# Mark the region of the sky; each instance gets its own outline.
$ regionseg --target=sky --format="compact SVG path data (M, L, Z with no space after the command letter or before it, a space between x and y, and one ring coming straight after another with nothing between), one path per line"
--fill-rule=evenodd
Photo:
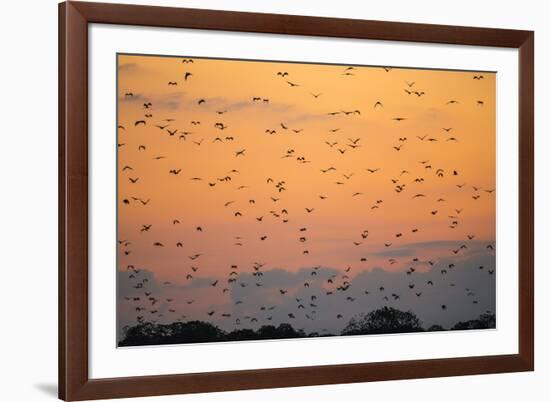
M354 314L366 313L384 305L414 311L425 324L451 325L495 309L496 73L275 62L132 55L118 55L118 214L119 328L141 320L166 323L196 319L212 322L226 330L286 322L309 331L338 333Z

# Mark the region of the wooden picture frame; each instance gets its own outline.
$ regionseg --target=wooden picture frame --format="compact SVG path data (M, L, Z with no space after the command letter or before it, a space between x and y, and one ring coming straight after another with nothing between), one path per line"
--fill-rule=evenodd
M534 32L526 31L327 18L144 6L73 2L59 4L59 397L64 400L81 400L299 386L525 371L534 370L534 198ZM287 368L120 378L90 379L88 371L88 94L88 26L93 23L214 30L433 43L519 48L519 247L519 354L506 355Z

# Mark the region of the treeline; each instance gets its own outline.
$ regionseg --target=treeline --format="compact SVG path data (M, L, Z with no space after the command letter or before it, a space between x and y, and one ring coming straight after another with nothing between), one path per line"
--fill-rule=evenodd
M282 339L344 335L360 335L402 333L496 328L495 314L484 313L475 319L457 323L448 329L438 325L433 325L425 329L415 314L409 311L405 312L391 307L384 307L366 314L354 316L340 333L306 333L302 330L293 328L290 323L282 323L277 326L271 325L264 325L256 330L250 329L238 329L228 332L223 330L211 323L200 321L176 322L169 324L155 324L146 322L125 329L123 340L119 341L119 346L135 346L173 344L218 342L231 341Z

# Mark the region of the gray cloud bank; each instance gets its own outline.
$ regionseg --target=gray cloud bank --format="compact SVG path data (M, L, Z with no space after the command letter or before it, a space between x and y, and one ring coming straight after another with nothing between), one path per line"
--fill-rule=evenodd
M167 285L157 281L151 272L144 270L139 273L141 279L147 278L147 291L152 293L160 300L167 296L196 299L198 311L191 312L188 318L212 322L225 330L240 328L257 329L262 325L286 322L307 332L320 332L339 333L353 316L387 306L415 313L422 322L424 329L435 324L449 328L458 322L474 319L486 311L495 312L496 298L496 285L495 258L491 253L479 251L467 257L442 259L424 272L416 271L410 274L403 272L392 272L379 268L364 271L346 278L341 270L328 267L313 268L305 267L293 273L280 268L265 269L260 277L248 273L240 273L230 285L221 279L216 287L210 286L217 278L198 278L188 283ZM135 324L135 312L129 306L134 302L123 299L123 295L130 298L143 293L144 289L134 288L136 279L129 279L128 273L119 273L119 327ZM168 304L160 302L156 310L168 313ZM174 321L173 316L167 314L158 322L167 323ZM224 297L220 297L222 287L229 288ZM205 314L208 309L216 312L211 318ZM231 317L221 317L222 313L231 314ZM235 324L237 317L241 323L238 328Z

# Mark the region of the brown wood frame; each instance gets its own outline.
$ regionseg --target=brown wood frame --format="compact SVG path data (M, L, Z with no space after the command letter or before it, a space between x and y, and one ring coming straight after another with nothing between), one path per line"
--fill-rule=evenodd
M59 4L59 397L66 401L96 399L314 385L524 371L534 371L534 268L533 263L534 199L534 32L527 31L342 19L129 5L73 2ZM202 29L350 38L505 47L519 49L519 278L519 354L507 355L287 368L101 379L89 379L88 372L88 87L88 27L90 23Z

